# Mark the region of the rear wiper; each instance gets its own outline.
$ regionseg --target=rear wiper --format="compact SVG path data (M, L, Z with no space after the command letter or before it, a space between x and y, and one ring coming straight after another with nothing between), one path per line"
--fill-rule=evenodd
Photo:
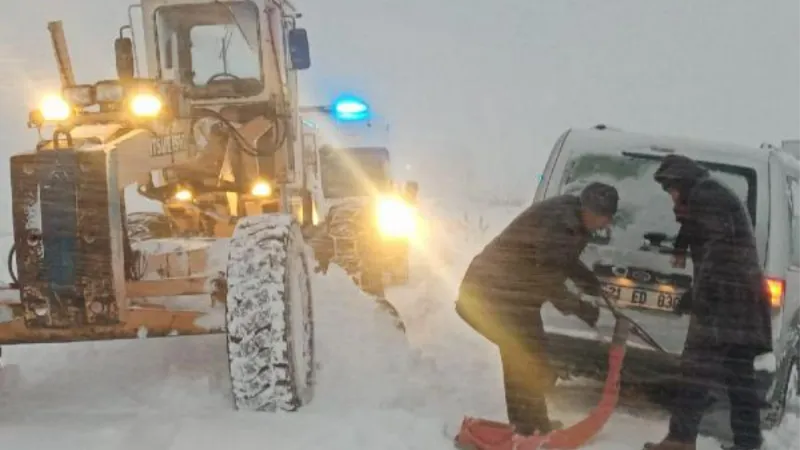
M626 157L638 159L643 159L655 161L659 161L663 159L663 155L656 155L652 154L642 153L628 151L624 151L620 153ZM674 150L669 150L670 153L674 152ZM666 149L663 151L666 152Z

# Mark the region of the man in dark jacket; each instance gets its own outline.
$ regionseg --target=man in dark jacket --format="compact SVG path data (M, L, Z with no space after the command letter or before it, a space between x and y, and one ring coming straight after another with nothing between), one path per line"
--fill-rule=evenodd
M533 204L518 216L475 257L467 270L461 285L457 307L459 315L477 331L499 347L503 370L506 402L509 421L520 434L546 433L558 425L550 422L544 395L557 380L544 353L545 333L539 309L549 300L562 313L576 315L593 327L600 315L597 306L568 291L564 283L568 277L586 293L595 296L602 295L602 287L592 271L578 259L589 240L591 232L608 226L617 209L618 193L614 187L600 183L592 183L583 190L580 196L562 195Z
M682 383L674 404L667 437L658 444L646 444L644 448L652 450L694 450L700 422L705 409L709 404L709 386L722 380L726 386L731 406L731 425L734 435L734 450L753 450L761 448L760 403L755 384L754 361L758 355L772 351L772 336L768 293L758 254L750 216L742 202L728 187L709 177L708 172L689 158L672 154L664 159L654 178L670 195L683 218L681 234L690 239L694 271L690 310L691 318L681 362Z

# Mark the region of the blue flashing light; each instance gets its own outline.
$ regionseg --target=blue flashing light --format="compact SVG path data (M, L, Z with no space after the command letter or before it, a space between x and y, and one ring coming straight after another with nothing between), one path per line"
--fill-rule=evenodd
M344 121L356 121L365 120L370 117L370 110L368 105L363 101L357 98L349 96L345 96L340 98L334 102L331 108L332 114L337 120Z

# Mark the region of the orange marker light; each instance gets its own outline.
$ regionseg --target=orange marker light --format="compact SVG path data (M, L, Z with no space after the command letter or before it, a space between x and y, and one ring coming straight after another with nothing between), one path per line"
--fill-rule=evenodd
M770 295L770 303L773 308L781 308L784 294L785 280L781 279L773 278L767 278L767 285L768 291Z

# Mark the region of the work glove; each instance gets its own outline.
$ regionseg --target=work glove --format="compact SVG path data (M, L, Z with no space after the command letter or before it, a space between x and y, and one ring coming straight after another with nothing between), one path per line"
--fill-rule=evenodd
M599 307L593 303L582 300L580 296L567 290L560 298L554 299L551 302L559 312L565 315L575 315L586 323L591 327L595 327L599 317Z
M679 315L683 315L690 314L692 305L692 294L691 290L687 290L679 299L677 304L674 310L675 314Z
M600 312L599 308L596 304L583 300L579 300L579 307L576 315L588 325L593 328L595 328L598 321Z
M596 277L592 283L588 284L582 291L585 295L588 295L594 297L602 297L606 294L600 281Z

